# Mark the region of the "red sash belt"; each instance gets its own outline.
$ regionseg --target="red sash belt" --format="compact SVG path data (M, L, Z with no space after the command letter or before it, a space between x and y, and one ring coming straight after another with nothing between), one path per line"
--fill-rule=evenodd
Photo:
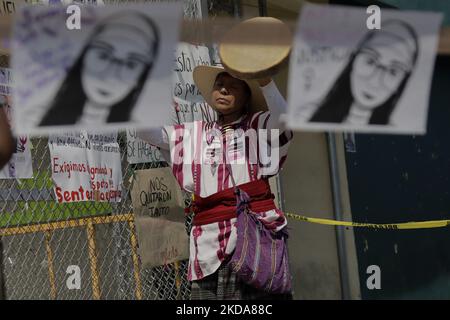
M236 196L234 192L234 188L229 188L205 198L195 196L193 206L193 210L195 214L193 221L194 226L202 225L229 220L236 217ZM261 179L237 186L239 188L247 193L251 199L249 205L250 209L255 212L262 212L274 209L276 208L274 201L274 195L271 193L270 186L267 179Z

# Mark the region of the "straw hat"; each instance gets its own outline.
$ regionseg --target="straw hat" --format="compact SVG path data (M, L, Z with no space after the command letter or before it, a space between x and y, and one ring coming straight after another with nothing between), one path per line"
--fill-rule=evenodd
M293 36L288 26L280 20L272 17L256 17L244 21L235 26L228 31L221 40L219 47L219 53L222 64L232 75L241 79L255 79L269 77L279 72L280 69L287 65L288 60L291 50Z
M193 78L196 85L205 100L210 106L214 108L214 105L211 99L211 94L213 90L214 83L216 79L217 75L223 72L228 72L226 69L220 66L197 66L193 72ZM251 91L250 108L250 113L255 113L259 111L266 111L268 110L266 102L261 90L258 82L254 80L247 80L243 79L248 85Z

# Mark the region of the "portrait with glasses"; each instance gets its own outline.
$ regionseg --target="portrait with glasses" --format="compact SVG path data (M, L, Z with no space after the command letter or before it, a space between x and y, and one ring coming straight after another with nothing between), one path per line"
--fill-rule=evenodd
M309 122L335 123L342 123L350 125L389 125L391 116L404 92L410 78L415 68L419 52L418 38L414 29L408 23L398 20L391 20L384 22L382 30L373 30L368 32L351 55L346 65L328 92L312 113Z
M132 111L136 104L157 58L160 44L160 34L157 26L150 17L137 11L123 11L109 16L100 22L94 29L81 52L67 73L49 108L40 121L40 126L64 125L80 124L84 126L91 126L97 124L126 122L130 120Z

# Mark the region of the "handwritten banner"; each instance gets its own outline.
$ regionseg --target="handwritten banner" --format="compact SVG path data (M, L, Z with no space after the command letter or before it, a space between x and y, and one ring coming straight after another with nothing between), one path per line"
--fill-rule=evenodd
M175 105L175 113L172 120L176 123L181 123L201 120L209 122L216 120L217 116L215 112L204 100L194 82L193 77L193 71L196 66L201 65L211 65L208 47L202 46L198 46L185 43L180 43L177 48L175 55L175 62L174 77L173 81L174 89L173 93Z
M186 232L185 223L169 221L164 219L145 217L136 217L135 222L137 235L139 246L138 251L143 268L150 268L188 259L189 255L189 239Z
M67 202L95 201L106 202L121 202L121 195L122 175L121 164L120 150L117 140L117 134L92 134L84 131L73 133L68 133L56 136L54 135L49 137L49 145L52 176L56 198L58 203Z
M184 208L182 192L169 167L141 170L136 170L135 172L133 185L131 191L131 197L135 215L139 216L160 217L177 221L184 221L184 216L182 208Z
M167 264L176 261L187 259L189 254L188 245L188 238L185 227L184 219L184 204L181 190L169 167L135 171L134 181L131 191L131 196L135 217L135 221L139 245L139 251L142 263L146 267L150 267Z
M0 15L13 15L16 11L17 9L20 4L25 4L25 0L0 0Z
M143 140L137 137L136 130L134 129L127 129L127 160L130 164L145 163L151 163L156 162L165 161L158 148L153 146L149 144Z

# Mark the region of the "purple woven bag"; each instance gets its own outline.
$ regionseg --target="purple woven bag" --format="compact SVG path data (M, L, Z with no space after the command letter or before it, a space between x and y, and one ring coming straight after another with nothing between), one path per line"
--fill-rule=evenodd
M237 206L237 237L236 248L229 263L232 269L242 281L249 285L270 293L282 294L291 292L291 275L290 275L286 242L288 237L286 227L276 233L266 228L262 222L257 218L257 214L253 212L249 209L249 196L242 190L236 188Z

